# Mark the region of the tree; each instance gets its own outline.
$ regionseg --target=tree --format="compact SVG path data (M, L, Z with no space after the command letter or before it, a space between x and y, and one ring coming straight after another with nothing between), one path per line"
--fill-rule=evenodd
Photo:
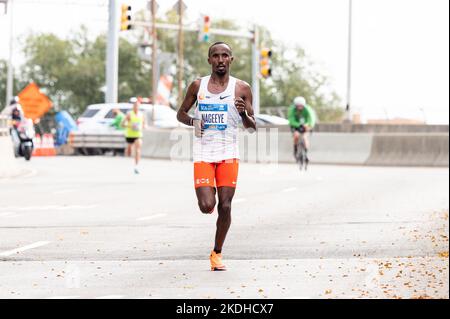
M93 41L88 39L86 28L82 27L80 31L68 39L61 39L52 34L31 34L27 36L24 49L26 60L25 65L21 69L21 79L23 83L36 82L55 104L57 109L64 109L76 116L80 115L89 104L104 103L106 40L105 35L100 35ZM121 38L119 46L119 80L118 91L119 101L128 101L130 97L140 95L148 95L151 79L148 63L141 60L138 55L136 47L125 39Z
M0 111L5 107L6 99L7 78L8 70L8 63L6 60L0 59ZM13 94L17 94L22 86L22 85L16 75L12 75L14 76L13 81Z

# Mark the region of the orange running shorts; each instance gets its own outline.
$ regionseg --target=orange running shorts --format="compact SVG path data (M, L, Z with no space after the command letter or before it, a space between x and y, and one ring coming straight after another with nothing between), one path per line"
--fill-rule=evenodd
M194 162L194 178L195 188L204 187L229 187L236 188L238 175L239 163L239 159L231 159L215 163L199 162Z

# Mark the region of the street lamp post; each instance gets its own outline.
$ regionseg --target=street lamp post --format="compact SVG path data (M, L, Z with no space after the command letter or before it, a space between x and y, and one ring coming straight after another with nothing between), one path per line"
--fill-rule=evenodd
M118 69L119 47L119 38L118 34L119 30L118 19L117 1L113 0L109 0L109 11L108 34L107 50L106 54L107 58L106 67L106 95L105 97L106 103L117 103L118 97Z
M152 111L151 124L154 125L157 99L157 92L159 64L157 62L157 37L156 18L157 4L156 0L152 0L151 3L152 27L152 32L151 30L152 36L152 104L153 106Z
M184 66L184 57L183 53L184 49L183 44L184 44L183 21L184 8L184 4L182 0L179 0L178 5L179 24L178 47L178 69L179 67L178 74L178 105L179 107L182 103L183 95L183 86Z
M7 107L12 98L13 94L13 61L12 63L13 55L13 40L14 36L13 23L13 0L9 0L9 2L4 2L6 7L5 8L5 12L9 11L10 32L9 39L9 55L8 62L7 81L6 96L5 107Z
M351 75L352 67L352 8L352 0L349 0L349 13L348 34L348 53L347 74L347 96L346 115L346 119L347 121L351 121L351 79L352 73Z

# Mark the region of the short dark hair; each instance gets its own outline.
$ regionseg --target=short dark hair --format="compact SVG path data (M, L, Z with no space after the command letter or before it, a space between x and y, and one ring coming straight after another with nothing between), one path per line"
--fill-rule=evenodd
M217 45L222 45L222 44L227 46L231 49L230 50L232 54L232 49L230 45L228 43L222 42L216 42L212 44L209 48L208 53L208 57L212 56L211 55L212 48Z

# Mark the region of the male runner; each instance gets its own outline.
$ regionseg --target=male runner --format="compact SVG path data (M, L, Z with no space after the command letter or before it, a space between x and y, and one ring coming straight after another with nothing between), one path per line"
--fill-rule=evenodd
M144 112L139 109L141 102L141 98L138 98L133 105L133 109L127 113L122 125L126 128L125 135L127 144L126 155L131 158L132 152L133 147L134 151L135 166L134 170L135 174L139 174L139 169L138 165L140 160L141 154L141 147L142 143L141 139L143 134L143 130L145 126L145 119Z
M200 210L205 214L213 214L216 203L216 191L218 196L218 215L214 249L210 255L211 271L217 271L227 270L222 261L222 248L231 223L231 205L237 182L239 160L238 137L238 125L241 120L245 128L252 128L256 131L256 123L253 115L252 98L252 92L250 86L245 82L230 76L230 67L234 59L230 46L222 42L216 42L209 48L208 61L212 69L212 74L196 80L190 84L177 116L179 121L187 125L194 126L194 123L201 127L201 134L194 134L194 182ZM187 114L196 101L195 119Z

